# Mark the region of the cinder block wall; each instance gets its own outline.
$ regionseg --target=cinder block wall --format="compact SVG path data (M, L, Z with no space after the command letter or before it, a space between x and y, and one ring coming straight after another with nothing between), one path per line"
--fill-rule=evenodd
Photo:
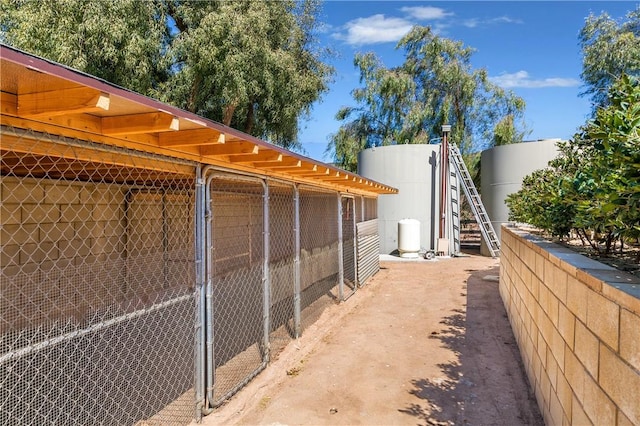
M142 192L132 193L126 201L128 187L114 184L70 182L54 180L3 176L0 180L0 263L2 291L0 333L48 322L85 319L88 314L113 304L122 304L127 310L141 303L151 303L168 288L192 286L194 281L193 262L193 218L190 195L180 194L164 194Z
M25 178L2 177L0 187L2 207L1 223L2 258L1 256L3 302L2 311L4 319L1 331L61 319L67 316L82 317L87 306L105 303L113 298L122 280L122 254L124 247L120 237L124 232L123 191L106 185L71 183ZM99 278L100 285L85 285L94 282L94 278ZM99 263L101 269L92 268Z
M640 425L640 279L605 265L515 228L502 227L500 292L519 346L524 366L547 425Z

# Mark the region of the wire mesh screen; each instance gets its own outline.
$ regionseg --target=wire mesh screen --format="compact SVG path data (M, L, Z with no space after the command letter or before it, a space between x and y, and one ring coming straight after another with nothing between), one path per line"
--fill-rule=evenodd
M363 201L364 197L360 196L356 196L354 199L355 205L354 212L356 223L362 222L364 220L363 217Z
M132 424L143 420L150 424L186 424L195 415L194 380L194 166L158 157L104 147L100 145L2 127L1 154L1 235L2 245L0 279L0 424Z
M369 197L364 197L363 204L364 202L364 217L363 221L366 221L378 218L377 207L377 199Z
M213 405L218 405L241 387L265 365L264 328L264 190L262 182L230 177L215 177L211 183L212 238L213 302L213 325L214 331L213 354L215 362Z
M356 264L355 226L355 203L354 198L341 196L342 210L342 238L343 254L342 258L343 266L343 272L344 294L345 299L351 296L357 289Z
M293 185L286 185L273 182L269 182L269 230L270 234L269 273L271 290L270 311L270 327L271 357L276 356L295 335L294 314L294 288L295 272L294 268L295 246L295 205Z
M338 301L337 287L339 270L338 229L338 198L335 193L315 191L311 189L300 188L300 227L301 253L300 257L301 267L301 289L302 329L315 322L328 304Z

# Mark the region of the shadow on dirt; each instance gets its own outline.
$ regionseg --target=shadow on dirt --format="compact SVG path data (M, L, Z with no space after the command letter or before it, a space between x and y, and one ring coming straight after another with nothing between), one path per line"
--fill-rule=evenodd
M487 270L477 271L470 270L466 284L461 287L461 295L466 295L466 310L456 309L440 321L443 329L431 332L430 338L440 340L443 347L452 351L457 360L446 364L439 364L441 377L433 379L418 378L412 381L413 388L409 392L424 401L398 410L418 419L423 425L545 425L529 387L519 353L498 289L498 283L491 279L499 275L499 267Z

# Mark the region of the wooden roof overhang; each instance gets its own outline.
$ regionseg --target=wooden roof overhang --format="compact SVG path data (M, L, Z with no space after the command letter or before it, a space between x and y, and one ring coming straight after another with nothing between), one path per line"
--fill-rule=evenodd
M21 129L95 142L109 146L132 149L269 177L368 196L398 193L397 189L292 152L221 124L149 98L64 66L0 44L0 97L1 124ZM100 158L98 154L87 154L92 162L109 161L110 157ZM4 144L0 141L0 151Z

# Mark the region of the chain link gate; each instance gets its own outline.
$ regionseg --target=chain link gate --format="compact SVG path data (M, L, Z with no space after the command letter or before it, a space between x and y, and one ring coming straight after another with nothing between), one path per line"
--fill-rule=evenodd
M342 241L343 286L343 300L346 300L356 292L358 286L356 262L356 224L355 201L353 197L342 195L341 201Z
M275 356L294 338L298 337L295 317L296 301L296 268L300 266L296 261L296 236L297 230L295 189L293 184L286 184L274 181L267 181L269 189L269 200L270 230L269 273L271 290L270 291L270 351L271 357Z
M259 179L230 175L216 175L209 182L211 224L209 233L211 241L207 248L210 253L210 279L207 293L208 311L212 324L208 331L207 345L208 367L207 371L209 400L213 406L219 405L236 392L265 367L268 360L268 348L264 338L266 321L265 300L268 296L265 284L268 280L265 266L266 250L265 237L268 232L268 209L265 213L266 185Z
M338 225L338 199L335 192L324 191L313 188L300 186L300 232L301 250L300 259L301 281L300 295L301 315L301 325L302 331L316 321L322 312L329 304L339 302L338 285L340 267Z
M131 424L144 420L149 424L185 424L192 420L195 412L194 381L194 197L195 165L155 155L138 153L88 142L3 127L1 150L1 234L2 246L0 276L0 424Z

